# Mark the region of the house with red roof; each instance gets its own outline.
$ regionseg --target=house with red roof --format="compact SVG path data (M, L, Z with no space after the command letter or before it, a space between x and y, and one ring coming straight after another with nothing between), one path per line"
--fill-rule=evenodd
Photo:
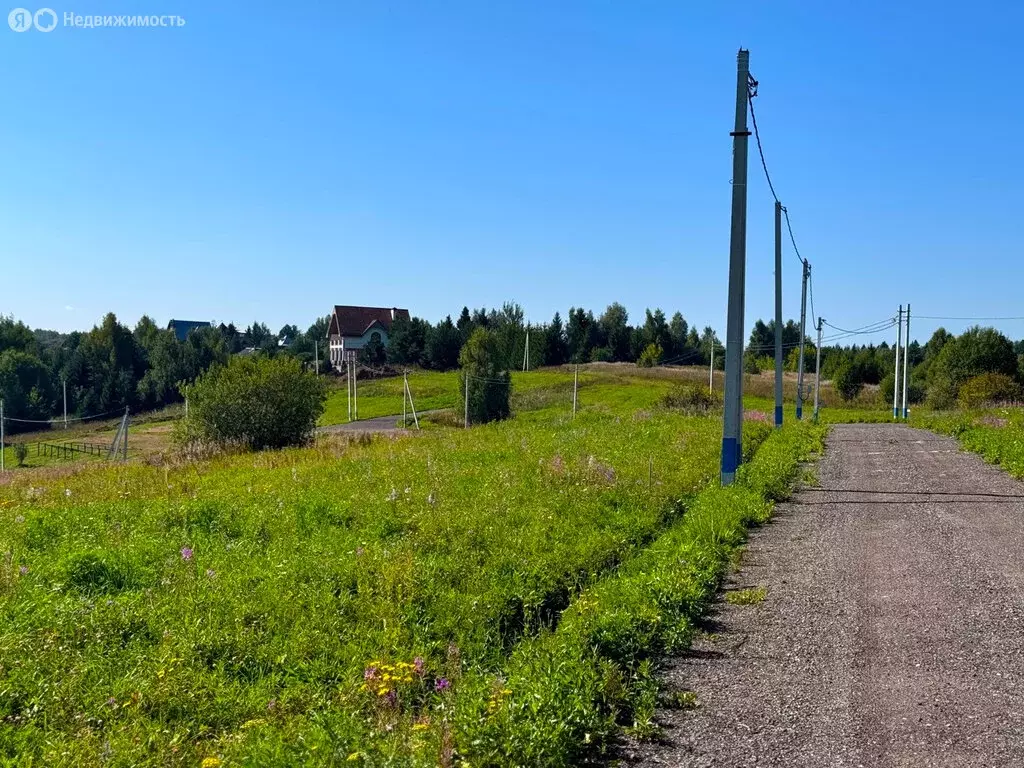
M406 309L336 305L333 309L328 330L329 354L332 365L337 366L346 360L356 359L360 351L374 339L379 340L386 348L393 324L396 319L410 320L410 312Z

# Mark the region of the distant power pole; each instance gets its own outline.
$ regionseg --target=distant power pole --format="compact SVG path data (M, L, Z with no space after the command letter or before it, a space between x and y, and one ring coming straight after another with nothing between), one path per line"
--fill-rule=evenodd
M821 345L823 318L819 317L817 324L816 364L815 388L814 397L814 419L816 423L819 416L820 379Z
M898 328L897 341L895 352L894 385L893 408L893 417L896 421L899 416L899 390L900 356L900 348L902 344L903 310L900 304L897 324Z
M906 313L906 333L903 362L903 395L902 399L903 413L903 418L907 419L909 414L908 409L908 380L907 382L910 336L910 306L908 302Z
M732 484L742 457L742 429L743 411L742 398L743 370L742 366L744 325L748 140L747 118L750 78L749 69L749 51L740 48L737 57L737 80L734 130L730 134L733 138L733 163L729 275L724 402L724 418L721 463L721 481L724 486Z
M63 408L64 426L66 430L68 427L67 407L66 386L66 379L62 379L63 401Z
M782 204L776 200L775 207L775 406L774 423L777 428L782 426L783 420L783 358L782 333Z
M804 375L804 353L806 330L806 311L807 289L810 272L810 266L807 260L803 258L803 267L801 309L799 355L798 365L797 388L796 415L797 420L801 420L804 395L803 385Z

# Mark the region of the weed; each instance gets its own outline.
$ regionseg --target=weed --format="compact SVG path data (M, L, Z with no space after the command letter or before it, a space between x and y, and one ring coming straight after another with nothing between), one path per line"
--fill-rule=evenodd
M762 586L726 592L725 597L726 602L732 605L744 606L757 604L763 601L767 595L767 588Z

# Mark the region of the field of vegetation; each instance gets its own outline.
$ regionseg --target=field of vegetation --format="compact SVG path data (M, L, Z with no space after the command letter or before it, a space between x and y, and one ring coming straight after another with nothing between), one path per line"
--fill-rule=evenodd
M413 437L321 438L314 447L228 456L197 462L88 465L72 474L43 469L14 476L0 495L0 760L43 765L411 765L568 765L600 752L619 728L648 733L657 690L651 671L661 652L684 647L748 524L763 522L823 433L806 422L774 433L760 419L747 423L743 482L727 490L716 486L721 422L716 416L686 415L659 406L672 381L650 375L625 385L606 372L587 374L588 404L574 420L560 381L531 389L521 381L564 376L564 372L526 373L516 384L522 414L511 421L464 430L438 428Z

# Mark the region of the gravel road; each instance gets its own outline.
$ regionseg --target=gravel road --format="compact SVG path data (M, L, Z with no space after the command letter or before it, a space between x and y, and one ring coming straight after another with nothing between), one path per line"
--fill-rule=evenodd
M664 672L669 689L696 691L698 706L691 710L670 709L659 713L664 738L624 748L624 766L1024 766L1024 485L974 456L959 451L955 441L898 425L847 425L834 427L818 469L820 488L807 488L778 508L773 522L753 534L741 567L726 588L768 587L767 598L752 607L721 603L690 655L673 661Z

